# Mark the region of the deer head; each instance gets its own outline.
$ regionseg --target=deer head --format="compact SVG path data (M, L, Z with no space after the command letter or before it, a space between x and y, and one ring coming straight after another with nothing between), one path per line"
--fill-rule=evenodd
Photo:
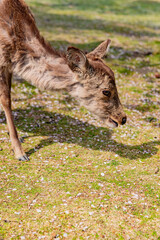
M96 49L89 53L85 54L80 50L73 47L69 47L67 51L67 63L70 68L74 74L76 80L77 80L76 84L72 85L70 91L71 95L75 97L79 100L80 104L84 106L91 112L97 116L102 120L110 127L116 127L120 124L121 125L125 124L127 118L124 112L119 98L114 75L113 71L106 65L102 59L108 51L109 47L111 41L108 39L100 44Z

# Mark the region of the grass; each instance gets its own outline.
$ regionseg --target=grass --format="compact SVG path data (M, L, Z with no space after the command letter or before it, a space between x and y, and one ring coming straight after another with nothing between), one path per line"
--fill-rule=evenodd
M1 171L0 208L0 239L70 239L74 240L79 239L160 239L160 174L158 170L160 166L159 137L159 83L154 74L159 71L160 41L160 1L109 0L89 1L77 0L73 1L67 0L28 0L27 2L35 15L38 26L41 32L51 43L56 48L66 49L68 45L78 46L85 51L89 51L106 38L112 38L112 45L106 62L115 72L120 97L128 117L128 121L126 125L113 130L106 128L85 109L81 107L65 92L61 94L57 93L42 92L25 82L14 81L12 91L14 117L19 133L25 140L23 147L30 157L30 161L26 163L18 162L13 155L7 133L4 113L0 112L0 167Z

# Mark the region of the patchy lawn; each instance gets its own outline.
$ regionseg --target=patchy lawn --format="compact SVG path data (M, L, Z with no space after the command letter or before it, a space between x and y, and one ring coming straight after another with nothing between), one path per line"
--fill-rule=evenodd
M24 81L14 81L12 91L13 105L15 122L20 135L25 140L23 147L30 157L30 161L25 163L18 162L13 155L7 132L4 113L0 112L0 167L1 171L0 208L0 239L34 239L67 239L71 240L82 239L156 239L160 239L160 165L159 138L160 116L159 79L155 77L155 73L160 72L160 0L139 1L129 0L101 0L97 1L93 0L28 0L27 2L30 6L35 16L40 30L56 49L64 49L70 45L79 47L85 51L89 51L106 38L112 38L112 45L106 62L115 72L120 97L128 117L128 121L126 125L113 130L106 128L85 109L78 106L76 102L66 92L60 93L42 92Z

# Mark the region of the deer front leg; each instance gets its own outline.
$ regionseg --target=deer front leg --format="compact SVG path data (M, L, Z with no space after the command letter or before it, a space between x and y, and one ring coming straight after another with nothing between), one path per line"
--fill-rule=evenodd
M21 146L21 144L18 138L18 136L14 123L11 109L11 105L10 88L8 83L8 79L6 79L6 75L3 73L4 74L0 74L0 100L5 113L6 118L7 122L8 129L11 141L12 147L14 151L16 158L20 160L21 161L25 161L29 160L27 156L25 154Z

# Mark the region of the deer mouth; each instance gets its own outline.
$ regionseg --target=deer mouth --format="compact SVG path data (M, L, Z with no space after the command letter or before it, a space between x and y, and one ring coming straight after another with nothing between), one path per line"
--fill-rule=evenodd
M109 125L113 128L114 128L118 127L118 123L112 119L110 117L109 119Z

